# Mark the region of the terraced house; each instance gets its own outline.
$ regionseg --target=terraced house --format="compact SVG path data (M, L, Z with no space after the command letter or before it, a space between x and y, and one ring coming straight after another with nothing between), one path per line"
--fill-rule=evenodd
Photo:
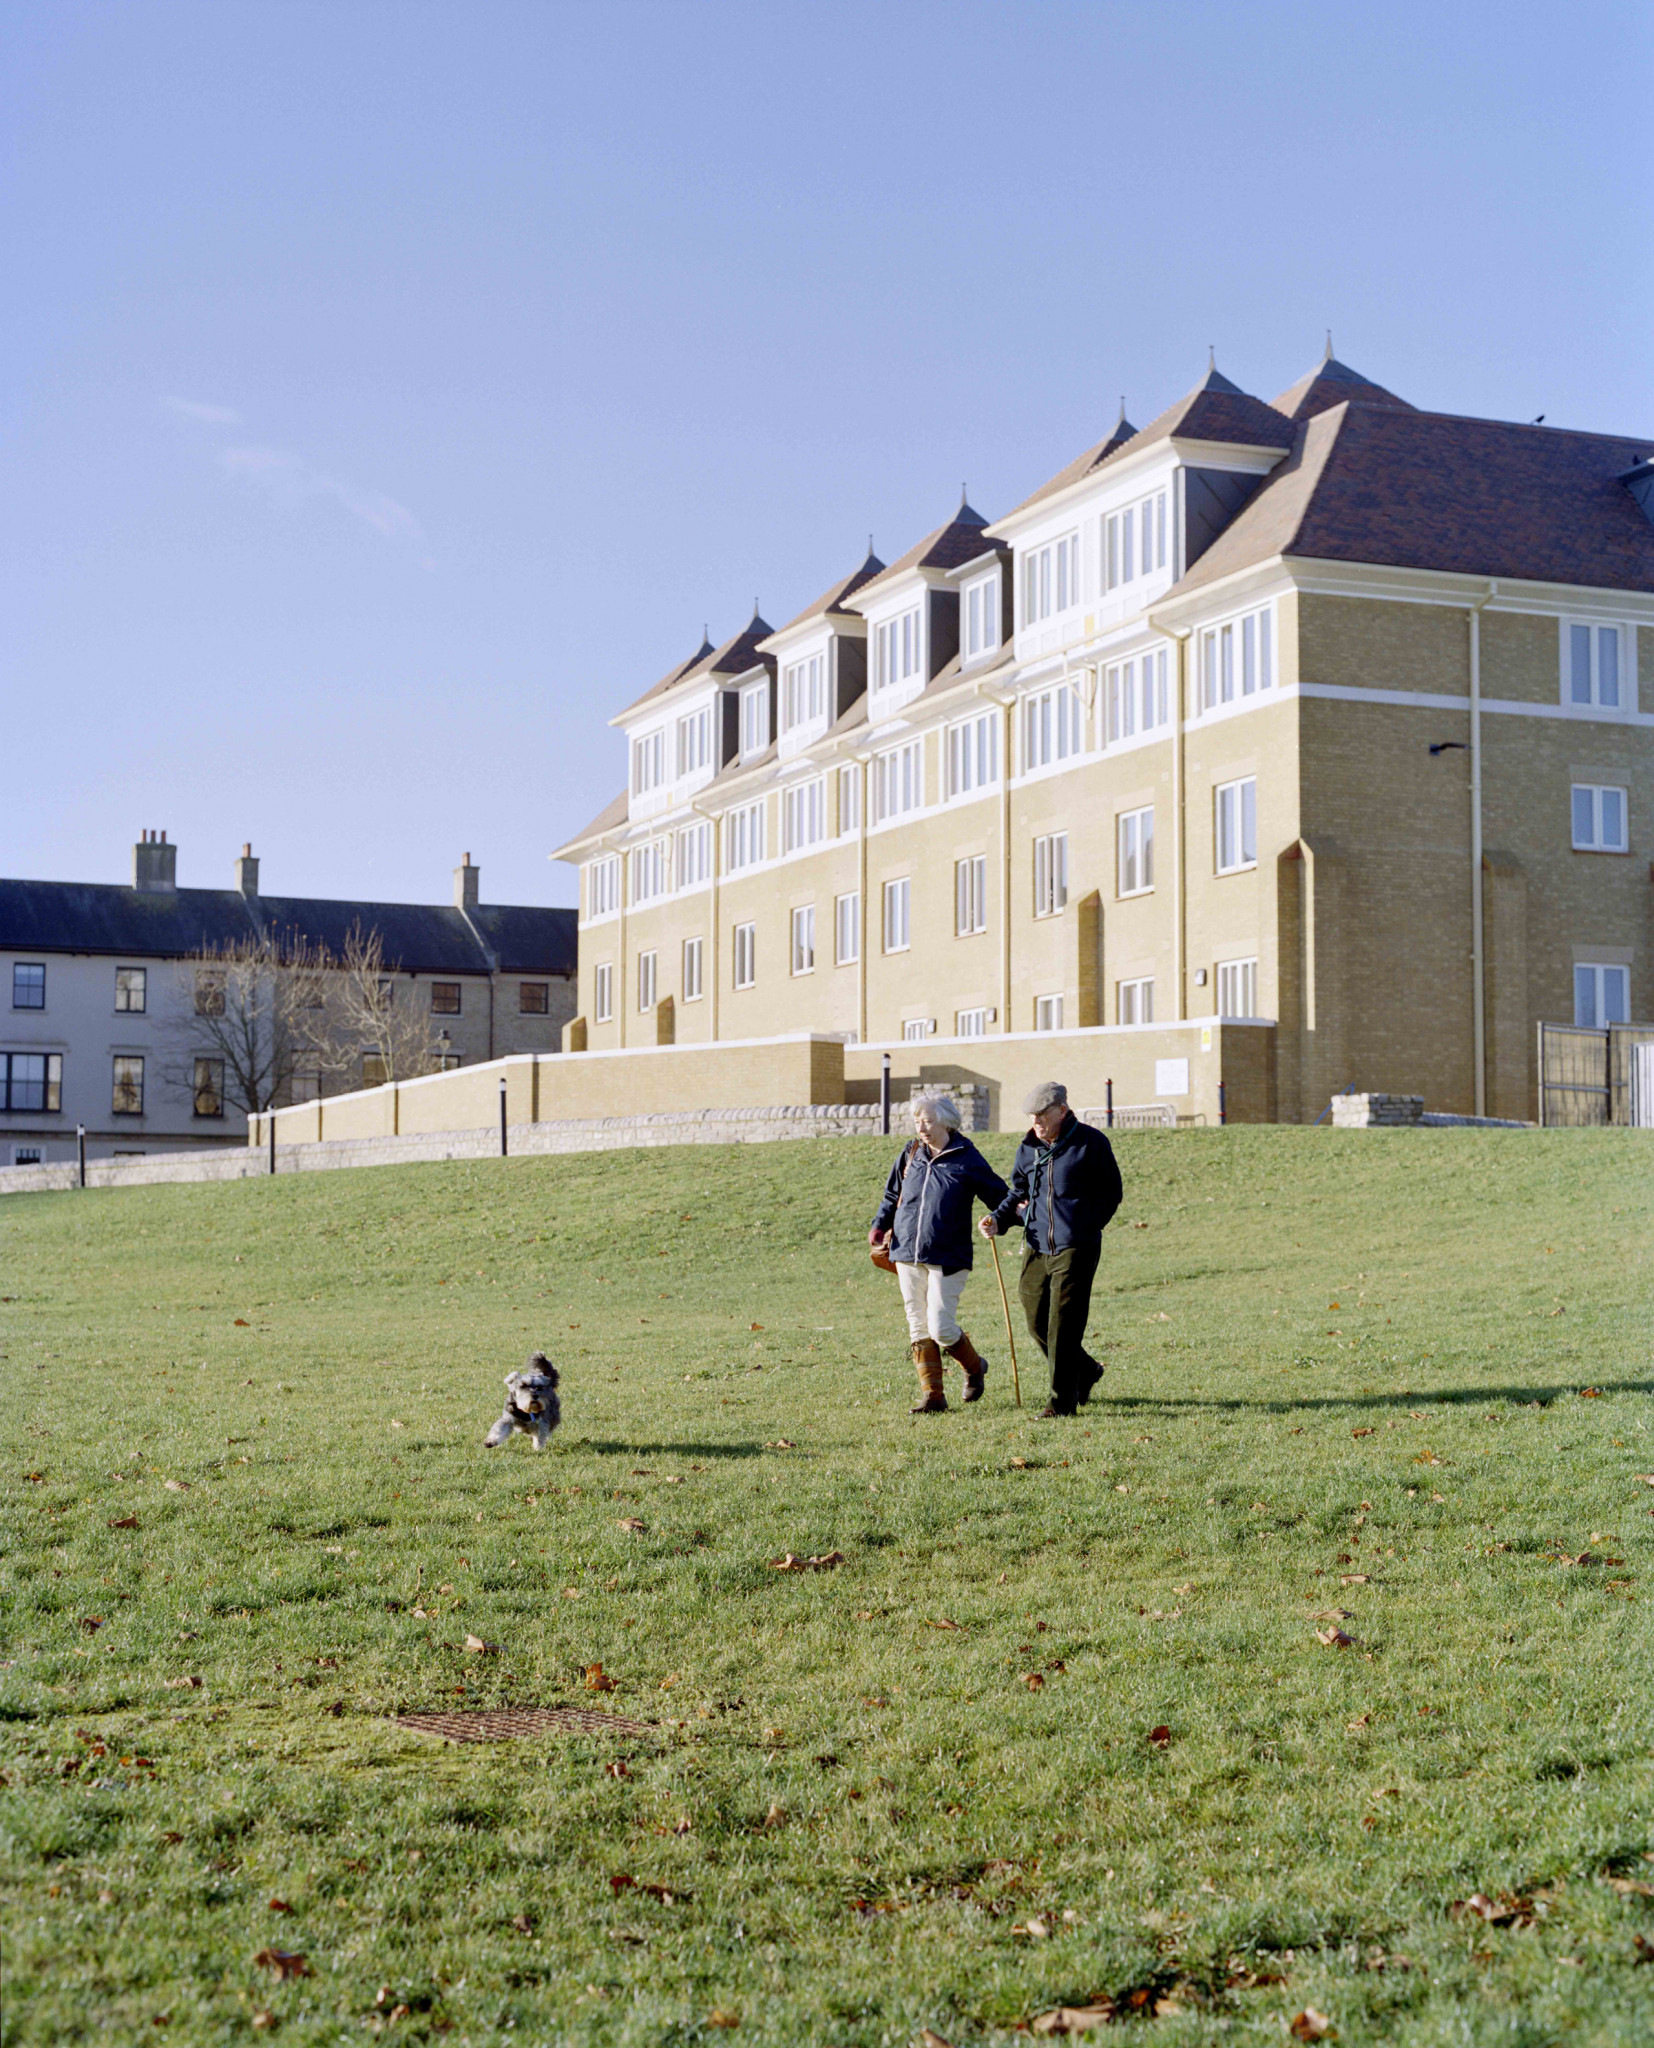
M1105 1072L1178 1108L1214 1103L1215 1062L1243 1080L1243 1115L1312 1119L1341 1087L1423 1093L1434 1108L1525 1118L1535 1114L1535 1023L1654 1015L1650 935L1654 726L1654 441L1428 413L1346 367L1329 355L1267 404L1216 371L1141 430L1126 420L993 524L966 504L889 566L871 556L778 631L758 617L720 647L704 645L615 717L630 765L627 789L559 852L582 869L575 1049L832 1034L865 1088L884 1045L917 1073L994 1078L1031 1034L1062 1034L1041 1059L1099 1102Z

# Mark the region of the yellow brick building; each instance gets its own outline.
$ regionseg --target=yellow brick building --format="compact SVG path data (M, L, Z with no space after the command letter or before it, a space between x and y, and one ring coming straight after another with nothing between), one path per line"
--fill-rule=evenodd
M1654 545L1654 442L1423 413L1330 357L1268 405L1216 372L1142 431L1126 422L992 525L967 505L888 567L872 557L778 631L758 617L718 649L706 644L613 719L627 744L628 788L558 853L581 867L577 1050L833 1033L864 1078L880 1045L956 1078L1006 1067L985 1040L1061 1033L1059 1064L1118 1040L1123 1063L1144 1073L1145 1039L1192 1020L1258 1019L1268 1072L1253 1076L1248 1113L1309 1120L1338 1088L1423 1093L1433 1108L1524 1118L1535 1115L1535 1023L1654 1015L1650 872L1654 830ZM1179 1108L1179 1061L1156 1063L1156 1095Z

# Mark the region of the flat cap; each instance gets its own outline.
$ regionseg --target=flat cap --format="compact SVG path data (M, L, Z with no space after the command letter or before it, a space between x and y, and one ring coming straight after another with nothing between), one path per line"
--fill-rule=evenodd
M1065 1085L1055 1081L1046 1081L1037 1085L1026 1098L1023 1105L1024 1113L1031 1115L1059 1106L1067 1106L1068 1094Z

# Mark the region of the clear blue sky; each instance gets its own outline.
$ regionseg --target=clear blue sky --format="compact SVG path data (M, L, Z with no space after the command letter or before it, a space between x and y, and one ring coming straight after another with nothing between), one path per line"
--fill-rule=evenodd
M0 17L5 502L0 510L0 874L123 881L140 828L167 828L186 884L226 887L240 842L253 840L269 892L442 901L462 850L479 860L488 901L570 902L573 874L545 856L624 780L612 713L696 646L744 625L756 595L777 625L860 559L870 529L887 560L954 509L961 483L992 518L1107 428L1123 392L1139 425L1198 380L1210 342L1225 373L1268 398L1316 361L1329 325L1341 357L1426 408L1653 434L1654 196L1645 137L1654 80L1654 12L1644 4L1300 6L882 0L875 5L234 0L13 0Z

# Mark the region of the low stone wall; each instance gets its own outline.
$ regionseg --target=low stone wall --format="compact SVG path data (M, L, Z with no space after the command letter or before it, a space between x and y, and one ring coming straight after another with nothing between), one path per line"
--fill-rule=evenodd
M508 1146L511 1156L568 1154L671 1145L747 1143L879 1134L881 1118L877 1106L805 1104L764 1108L713 1109L509 1125ZM499 1156L498 1127L277 1145L276 1170L282 1173ZM88 1161L86 1177L88 1189L172 1182L194 1183L269 1177L268 1150L239 1147L233 1150L182 1156L155 1155L112 1161ZM74 1189L79 1182L76 1163L62 1163L0 1169L0 1194ZM900 1105L894 1106L893 1122L905 1127Z
M1538 1128L1520 1120L1482 1117L1425 1111L1423 1096L1368 1093L1332 1097L1332 1124L1340 1129L1466 1127L1520 1129Z

